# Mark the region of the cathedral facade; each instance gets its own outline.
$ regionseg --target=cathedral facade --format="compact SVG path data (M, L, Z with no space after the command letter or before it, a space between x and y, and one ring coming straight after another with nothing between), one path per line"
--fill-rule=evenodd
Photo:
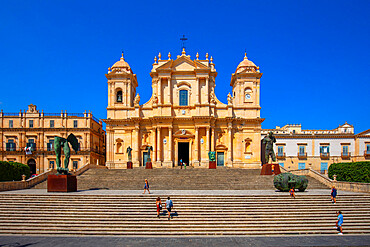
M127 148L132 148L132 162L134 167L145 166L148 157L147 146L154 148L150 156L154 168L169 168L178 166L180 161L195 168L208 168L210 151L216 152L217 166L222 166L242 168L260 168L260 156L261 124L264 120L260 118L260 79L262 75L256 65L245 56L232 75L230 85L232 90L232 94L227 95L227 104L222 103L215 95L215 90L217 73L212 59L207 54L204 60L199 59L199 54L194 60L189 57L183 48L182 54L173 59L170 54L164 60L159 53L154 63L150 74L152 78L152 95L148 102L141 104L140 97L136 92L138 85L137 77L123 57L108 69L106 76L108 80L108 101L106 125L106 165L110 168L127 168L128 157Z

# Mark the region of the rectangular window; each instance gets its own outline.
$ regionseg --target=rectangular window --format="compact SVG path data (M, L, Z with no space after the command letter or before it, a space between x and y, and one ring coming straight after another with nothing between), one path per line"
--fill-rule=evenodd
M13 139L9 139L7 143L6 144L6 151L16 151L16 144Z
M366 153L369 154L370 154L370 144L367 144L366 147Z
M182 106L187 106L188 104L188 91L186 90L180 90L180 100L179 105Z
M284 154L284 147L282 146L278 146L278 156L283 156Z
M35 151L36 149L36 144L34 139L29 139L27 145L27 147L31 147L31 151Z
M76 120L74 120L73 123L74 128L77 128L78 126L78 121Z
M29 128L33 128L34 127L33 124L33 120L29 120Z
M73 169L78 169L78 161L73 161Z
M305 169L305 163L298 163L298 169Z
M9 128L13 128L13 120L9 120Z
M321 164L321 169L320 167L321 173L324 173L327 169L328 171L328 163L326 162L324 163L323 161Z
M345 144L342 148L343 155L348 155L348 146L346 145Z
M47 151L53 151L54 149L54 139L50 139L49 142L48 144L47 142Z
M305 146L299 146L299 153L300 155L304 155L305 153Z
M49 169L54 169L54 161L49 161Z
M320 146L320 153L326 154L329 153L329 146L327 145L323 145L325 146Z
M284 163L279 163L280 168L281 167L284 167Z
M54 120L50 120L50 128L54 128Z

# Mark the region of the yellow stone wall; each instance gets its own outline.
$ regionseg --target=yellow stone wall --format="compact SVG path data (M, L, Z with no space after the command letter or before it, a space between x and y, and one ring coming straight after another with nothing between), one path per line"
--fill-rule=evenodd
M108 96L107 119L103 120L107 123L107 166L111 168L125 168L128 161L128 156L126 152L128 145L132 148L132 162L135 167L143 166L143 161L147 146L153 146L151 156L153 167L172 167L177 166L180 158L188 152L189 160L188 165L196 167L208 167L209 163L208 151L224 152L224 165L231 167L256 168L260 166L260 152L261 124L259 99L260 95L259 88L260 79L262 75L257 67L245 57L232 75L230 91L233 92L225 100L227 104L221 102L216 96L214 91L217 74L213 60L207 56L205 60L193 59L183 51L176 59L163 59L156 60L150 73L152 80L152 96L148 102L141 105L139 95L125 94L126 91L135 92L138 85L135 75L123 57L111 67L106 75L108 82ZM188 105L180 105L180 90L186 90L188 94ZM189 143L189 150L178 150L181 142ZM124 99L120 102L117 92L123 88ZM246 99L246 88L251 97Z

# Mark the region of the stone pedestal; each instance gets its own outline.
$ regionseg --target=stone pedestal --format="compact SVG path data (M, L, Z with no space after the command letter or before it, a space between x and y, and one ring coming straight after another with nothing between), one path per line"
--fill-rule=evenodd
M144 168L148 169L152 169L152 162L146 162L146 167Z
M48 175L47 184L47 191L50 192L76 192L77 190L77 180L76 176L72 175Z
M280 169L279 164L264 164L262 167L260 176L261 175L273 175L273 174L277 175L281 173Z
M127 162L127 169L133 169L133 163L131 162Z
M209 169L216 169L217 163L216 165L216 161L209 161Z

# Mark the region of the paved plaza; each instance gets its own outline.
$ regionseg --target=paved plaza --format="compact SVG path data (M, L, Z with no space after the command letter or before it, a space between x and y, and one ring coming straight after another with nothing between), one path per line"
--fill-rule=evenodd
M262 246L266 247L271 246L343 246L370 246L370 235L321 235L319 236L276 236L272 237L268 236L236 237L176 237L169 238L157 237L152 237L148 238L144 237L80 237L59 236L57 237L45 236L0 236L0 247L45 247L54 246L52 247L65 246L88 247L95 246L136 246L140 247L151 246L213 246L219 247L232 246Z

